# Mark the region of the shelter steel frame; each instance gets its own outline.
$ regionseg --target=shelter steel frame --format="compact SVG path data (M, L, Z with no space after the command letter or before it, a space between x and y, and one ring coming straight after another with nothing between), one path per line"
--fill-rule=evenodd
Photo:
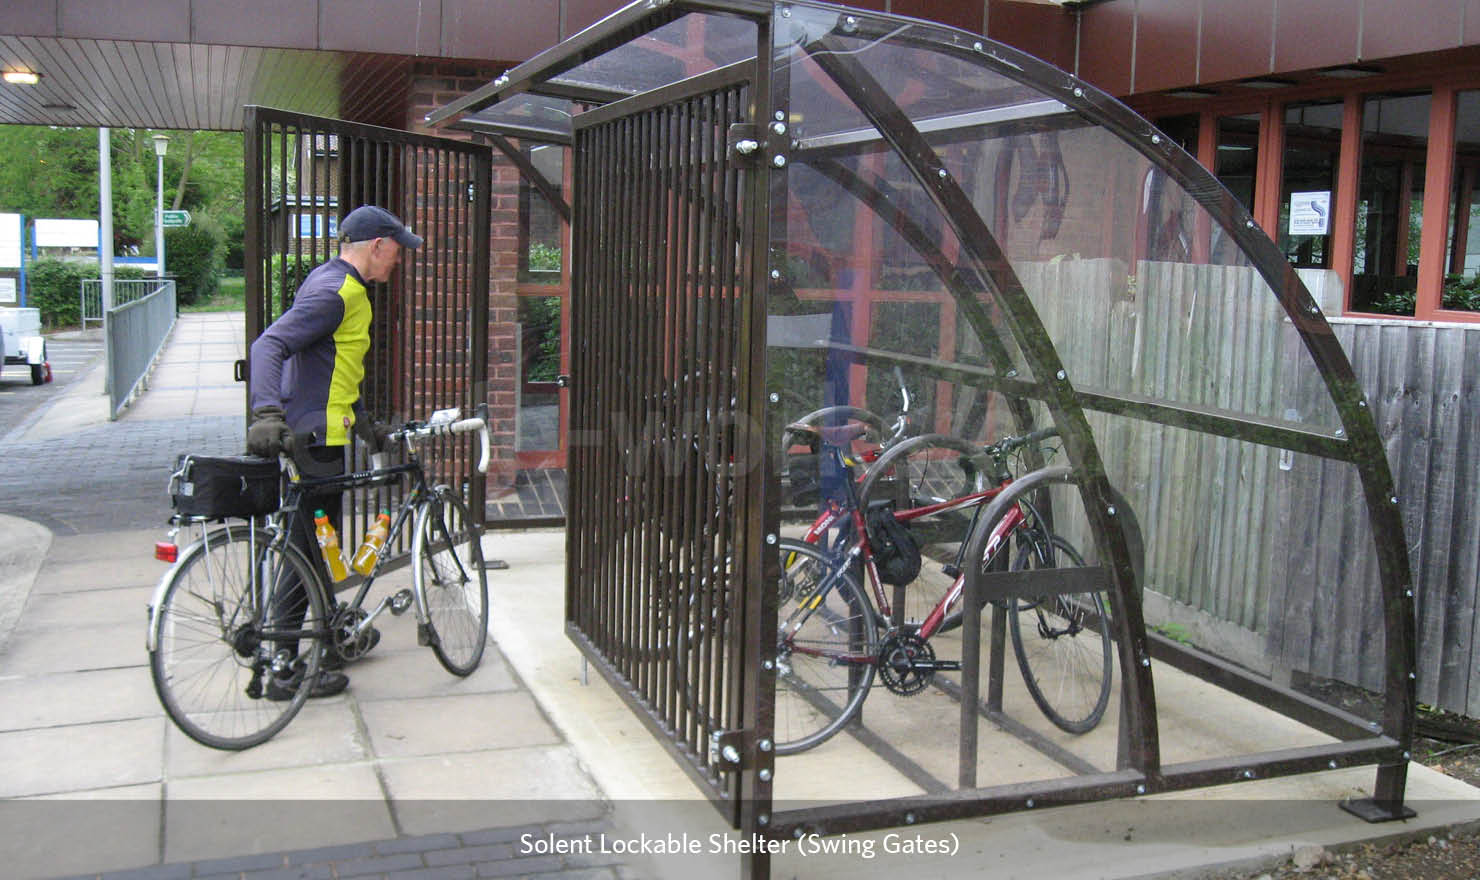
M1412 814L1403 804L1407 756L1414 729L1414 622L1410 574L1391 474L1376 430L1348 361L1317 306L1282 255L1237 202L1202 166L1113 98L1032 56L947 27L809 2L776 4L754 0L644 0L626 8L428 117L475 131L559 143L570 139L509 119L470 116L525 94L578 100L609 121L649 115L651 125L614 129L611 138L583 136L596 127L578 123L574 211L576 351L612 356L597 340L639 340L710 294L669 284L685 273L655 268L654 259L672 256L654 236L674 221L730 214L744 226L737 264L718 283L734 284L735 360L728 367L640 343L623 367L577 356L572 379L587 408L572 427L597 445L574 464L567 583L567 632L708 793L734 827L783 839L808 830L827 834L977 816L1370 764L1378 765L1375 797L1343 806L1373 822ZM870 207L888 202L873 185L827 164L839 141L795 142L769 120L786 120L789 69L772 58L796 49L807 55L874 127L857 138L886 141L949 224L963 248L962 265L951 265L904 219L894 225L936 270L990 357L1011 342L1021 351L1032 379L997 370L930 364L940 377L1047 404L1073 468L1041 471L1022 480L996 502L999 508L1048 483L1070 482L1078 491L1106 568L1123 685L1120 767L1075 778L975 788L975 737L962 737L962 791L773 812L771 783L774 682L771 670L777 607L775 561L759 551L779 527L779 490L772 461L780 427L764 386L766 297L785 275L763 243L784 239L788 163L811 161ZM1071 112L1114 133L1181 186L1225 229L1273 291L1333 399L1342 427L1335 434L1221 410L1075 387L994 232L941 162L920 129L850 52L846 40L895 37L908 25L908 40L1041 90ZM1138 526L1107 477L1085 412L1101 412L1350 463L1360 476L1378 558L1386 655L1383 721L1371 724L1146 629L1140 606ZM683 170L643 165L640 157L686 150L683 104L706 86L691 80L640 93L608 93L559 81L560 75L690 13L736 17L755 25L755 57L707 75L749 81L747 113L727 133L726 164L746 171L720 206L683 191ZM624 377L647 370L685 397L677 364L702 370L707 404L767 415L767 431L736 432L733 447L707 436L709 454L760 455L764 466L734 470L724 521L700 520L730 534L733 562L717 567L715 534L682 519L683 508L652 501L643 492L676 492L702 510L716 498L713 471L725 458L645 484L633 481L629 447L594 439L612 426L591 420L598 398ZM1151 665L1153 658L1266 705L1340 739L1332 744L1166 765L1161 762ZM704 619L716 594L734 615L709 632L727 686L684 700L686 645L670 621ZM599 626L582 606L584 581L621 576ZM785 22L800 7L836 13L832 31L796 36ZM973 297L989 292L1005 315L1010 340L999 338ZM686 447L694 437L661 420L646 440ZM612 190L611 173L651 172L652 189ZM963 727L975 724L978 685L968 677L961 696ZM689 563L679 576L667 570L668 550L708 542L709 552L674 554ZM766 877L770 858L763 853L744 858L742 872ZM633 215L603 206L603 200L631 196ZM681 417L684 406L654 399L649 406ZM968 597L965 633L976 633L976 604ZM618 226L624 218L647 224L637 234ZM969 579L968 592L1004 588ZM699 617L683 602L700 595ZM695 731L711 734L707 753Z
M249 347L288 306L307 271L337 255L337 221L361 203L388 208L425 238L422 247L405 255L389 283L367 285L374 315L361 398L368 416L389 423L428 416L433 408L457 405L467 412L488 400L488 337L489 239L492 154L488 146L249 105L244 113L246 342ZM462 488L472 510L485 511L486 478L476 470L476 452L467 438L441 439L432 458L435 481ZM394 505L383 486L347 491L342 519L349 546L361 539L380 509ZM386 558L393 562L409 558L409 536ZM238 365L238 380L247 381L247 361Z

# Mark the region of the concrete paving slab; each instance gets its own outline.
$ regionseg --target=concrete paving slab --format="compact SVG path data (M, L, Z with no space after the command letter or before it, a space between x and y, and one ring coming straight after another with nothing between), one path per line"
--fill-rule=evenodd
M362 705L372 702L427 697L452 697L501 691L512 691L519 687L501 654L493 645L488 647L477 670L467 677L454 676L446 671L428 648L417 647L398 651L387 650L388 634L375 651L354 666L352 678L353 695Z
M0 732L0 798L85 791L160 781L162 749L166 719L154 718Z
M347 696L315 700L305 705L286 728L264 744L242 751L219 750L196 743L172 724L167 727L165 741L165 765L167 778L174 781L190 777L212 776L317 765L357 763L371 756L354 704Z
M143 631L146 607L153 592L153 586L128 586L119 588L74 592L50 592L33 595L25 610L27 628L57 630L68 630L81 626L113 624L131 624Z
M348 844L396 837L397 831L374 768L366 764L294 768L177 780L167 783L164 816L164 862L250 855Z
M143 667L148 663L148 653L144 645L144 623L120 624L103 626L45 630L22 629L15 633L0 660L6 674L62 673L73 671ZM141 611L139 621L145 620Z
M142 868L158 862L162 820L161 784L153 783L54 797L0 801L0 849L5 855L5 875L16 880Z
M6 708L0 719L0 729L18 730L162 716L149 673L146 667L126 668L44 675L6 676L0 679L0 705Z
M0 535L5 536L0 542L0 651L2 651L21 614L52 540L51 532L38 524L12 516L0 514Z
M557 744L560 738L528 694L516 691L453 697L439 697L369 702L360 705L376 756L396 758L430 755L450 755L467 752Z
M54 565L102 561L114 564L139 561L151 563L143 569L155 571L155 579L169 566L153 558L153 542L164 539L165 528L117 530L109 533L107 539L101 539L96 535L59 535L54 538L55 545L46 562L49 571Z
M419 834L592 818L603 813L602 797L572 750L563 744L416 758L384 764L381 770L396 811L398 823L406 833Z
M127 667L143 667L148 661L144 638L144 617L141 611L137 623L79 627L69 631L21 628L15 633L0 660L0 667L6 675L59 673Z
M167 566L152 558L153 540L146 545L137 545L147 548L150 555L146 557L138 552L112 560L105 559L81 560L60 557L58 552L54 552L39 575L33 594L112 590L127 586L152 587L167 570ZM163 540L164 533L162 529L156 536Z

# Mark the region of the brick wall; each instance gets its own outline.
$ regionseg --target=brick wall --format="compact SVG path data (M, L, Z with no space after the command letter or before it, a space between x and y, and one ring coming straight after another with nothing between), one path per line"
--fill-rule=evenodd
M515 430L519 379L515 345L517 325L518 170L495 149L491 198L488 325L484 328L465 327L466 332L487 333L488 359L487 393L493 445L493 462L488 470L490 498L513 483L515 472ZM412 93L406 128L414 132L464 140L472 137L467 133L426 127L424 121L426 114L488 83L510 64L429 61L419 61L413 72ZM418 202L439 197L434 193L418 193Z

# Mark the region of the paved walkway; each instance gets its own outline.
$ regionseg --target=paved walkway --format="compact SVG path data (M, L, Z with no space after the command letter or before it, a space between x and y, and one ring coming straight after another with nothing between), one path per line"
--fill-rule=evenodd
M168 473L178 452L236 453L243 440L243 386L232 382L232 363L244 355L241 314L182 315L143 395L116 421L108 421L101 364L22 424L0 428L0 611L0 798L0 844L7 877L42 877L137 869L146 877L249 876L541 876L615 879L616 857L569 858L522 851L521 837L582 836L611 829L610 806L571 746L550 721L495 645L476 673L464 680L446 674L429 651L416 645L412 620L385 618L383 643L352 671L353 685L343 696L311 703L273 741L242 753L218 752L189 741L165 718L152 687L143 643L145 608L165 565L152 559L153 544L166 536ZM501 552L516 570L491 574L559 582L561 536L551 531ZM410 584L406 571L381 579L387 592Z
M486 553L511 565L490 573L492 645L477 673L463 681L444 674L406 619L385 621L383 644L350 671L354 682L342 696L311 702L274 741L243 753L214 752L181 736L162 714L151 684L144 647L145 606L164 567L150 556L168 512L164 486L179 451L235 452L242 438L241 387L229 382L231 362L242 355L240 314L182 317L146 394L119 421L108 422L100 375L75 384L22 425L0 427L0 699L0 873L7 877L438 877L681 878L738 875L737 839L626 704L595 676L585 685L579 655L563 633L564 535L556 530L489 534ZM831 838L841 853L827 857L792 846L772 862L776 878L1015 877L1197 877L1220 865L1270 866L1305 845L1339 847L1480 821L1480 791L1416 765L1410 767L1408 796L1420 816L1411 822L1369 826L1336 809L1336 801L1371 790L1373 768L1358 768L1181 793ZM1163 754L1176 762L1323 742L1318 733L1159 666L1157 683ZM920 774L905 774L850 736L840 735L814 751L777 762L777 800L796 804L920 795ZM955 774L953 703L931 691L903 700L881 692L868 702L868 724L948 787ZM1063 768L984 723L981 779L1005 783L1064 775ZM1042 730L1098 766L1114 766L1116 722L1109 716L1099 729L1076 740ZM632 843L676 840L699 849L697 855L663 856L600 852L601 839ZM952 847L943 854L900 853L900 841Z

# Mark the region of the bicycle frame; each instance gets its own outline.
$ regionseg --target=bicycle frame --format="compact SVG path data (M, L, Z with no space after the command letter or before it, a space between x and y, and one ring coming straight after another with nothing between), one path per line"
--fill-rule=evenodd
M323 478L298 478L291 481L279 514L279 527L274 542L280 545L287 544L292 528L302 528L301 498L313 490L343 491L383 484L404 475L413 476L410 489L398 507L385 541L386 546L393 545L416 510L422 496L429 490L423 466L413 450L410 454L411 460L403 464ZM345 604L343 613L351 613L360 609L379 572L380 565L378 559L376 565L363 579L352 600ZM371 627L374 621L390 606L391 598L387 596L376 608L357 621L354 634L358 635ZM332 599L333 585L325 579L326 599ZM339 614L328 622L331 628L338 625ZM318 566L318 560L309 560L311 565Z
M828 446L828 450L844 467L847 505L832 498L801 539L806 543L818 544L825 533L840 522L848 521L854 536L840 556L841 566L816 590L820 597L833 587L838 573L861 557L881 620L892 618L892 607L885 593L869 543L864 515L853 482L849 459L836 447ZM1001 493L1012 481L1007 480L989 489L930 505L894 512L895 520L905 523L928 516L975 508L968 533L975 528L983 504ZM964 591L965 571L956 575L945 594L921 623L915 634L927 641L941 628L947 616L959 601ZM1020 505L1013 505L994 527L985 546L983 559L989 563L994 559L1014 532L1028 520ZM846 662L874 662L875 658L839 658ZM966 544L963 540L955 568L960 569ZM796 652L807 654L818 653L795 645Z

